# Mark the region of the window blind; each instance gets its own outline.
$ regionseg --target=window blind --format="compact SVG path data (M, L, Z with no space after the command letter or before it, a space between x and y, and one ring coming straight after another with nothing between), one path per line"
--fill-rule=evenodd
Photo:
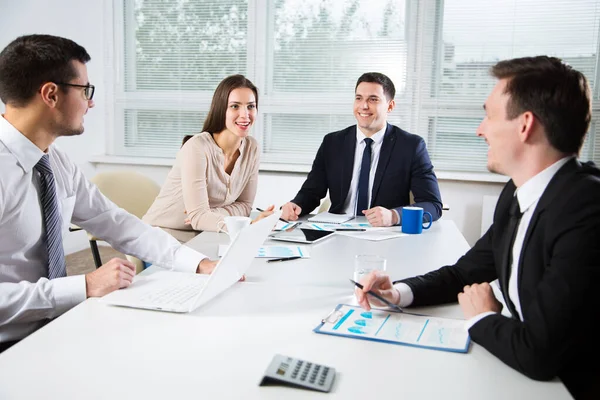
M225 76L237 73L244 74L258 86L260 95L259 114L252 132L262 146L261 162L284 164L311 164L324 134L354 125L353 102L356 79L364 72L375 71L387 74L396 85L396 108L389 116L389 122L425 138L436 171L486 172L487 144L474 133L484 115L482 105L496 82L488 73L491 66L501 59L544 54L559 57L586 75L592 87L594 111L599 108L597 83L600 24L600 0L561 1L533 0L493 0L481 1L447 0L115 0L116 54L115 114L114 155L173 158L184 135L200 132L214 89ZM580 157L600 161L595 118Z

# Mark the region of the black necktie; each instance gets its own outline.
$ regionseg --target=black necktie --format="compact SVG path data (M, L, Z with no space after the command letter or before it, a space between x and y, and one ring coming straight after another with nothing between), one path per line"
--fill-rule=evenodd
M512 315L518 318L518 314L514 305L509 297L509 283L511 272L513 247L520 220L522 216L516 194L513 198L509 211L509 221L505 232L504 245L504 250L502 258L502 291L507 305Z
M363 154L359 176L358 187L358 193L356 213L355 215L363 215L361 211L369 209L369 175L371 166L372 154L371 146L374 141L370 138L364 138L365 147Z
M48 253L48 278L52 279L66 276L66 270L64 252L62 238L62 219L58 199L56 193L55 181L49 160L49 156L45 153L35 167L39 173L41 185L40 200L44 218L45 236Z

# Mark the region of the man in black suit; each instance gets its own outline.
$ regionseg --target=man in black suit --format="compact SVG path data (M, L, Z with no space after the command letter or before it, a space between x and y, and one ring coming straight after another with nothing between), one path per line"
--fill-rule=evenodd
M442 202L436 177L423 139L387 123L387 114L393 110L395 91L393 82L386 76L380 73L371 72L364 74L358 79L355 90L354 114L358 124L325 136L313 163L312 169L301 189L293 200L282 207L282 219L295 220L316 208L329 191L331 203L330 212L338 214L365 215L373 226L391 226L401 223L403 206L409 205L409 195L412 190L416 206L421 207L437 220L442 214Z
M600 171L591 163L580 163L576 157L580 150L591 120L590 91L585 76L555 58L542 56L501 61L490 71L499 81L484 104L486 115L476 133L488 143L488 169L511 177L500 195L491 228L455 265L446 266L422 276L392 282L386 275L373 273L363 279L364 289L356 291L358 302L368 310L369 303L381 305L365 295L366 291L373 290L400 306L424 306L458 301L463 311L471 338L509 366L536 380L548 380L558 376L577 399L600 398L600 348L594 327L599 315L600 299L594 288L600 277ZM501 315L502 305L495 298L489 283L497 278L511 317Z

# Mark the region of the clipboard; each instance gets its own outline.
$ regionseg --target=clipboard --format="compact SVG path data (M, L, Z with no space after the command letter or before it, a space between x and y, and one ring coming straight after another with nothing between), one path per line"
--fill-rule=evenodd
M436 317L410 313L401 313L389 310L377 309L366 311L360 307L346 304L339 304L331 313L321 320L321 324L316 327L313 331L317 333L366 340L459 353L467 353L470 345L470 337L464 325L464 320Z

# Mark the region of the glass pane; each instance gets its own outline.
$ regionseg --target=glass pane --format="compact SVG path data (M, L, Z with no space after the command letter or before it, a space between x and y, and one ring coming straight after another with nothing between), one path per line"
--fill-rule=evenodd
M352 93L357 79L362 73L372 71L385 73L392 79L399 95L404 90L406 79L405 2L396 0L275 0L275 8L273 12L274 32L268 34L273 40L273 63L272 90L276 92L313 92L322 93L325 97L331 93Z
M134 155L146 157L173 158L181 146L184 136L201 132L202 126L207 113L200 112L163 111L157 110L125 110L125 135L123 155Z
M428 141L428 148L432 158L432 162L436 170L451 171L470 171L483 172L487 171L487 144L483 138L477 137L476 130L481 122L480 118L445 117L429 118L430 136L435 139Z
M188 1L166 0L136 0L132 2L125 0L125 42L126 86L128 90L213 90L220 81L226 76L237 73L245 74L247 51L247 24L248 0L202 0Z
M444 97L485 98L495 83L488 70L499 60L526 56L547 55L559 57L586 75L592 87L595 83L598 44L600 9L600 2L596 0L583 0L574 2L538 0L487 0L485 7L479 7L474 3L467 3L462 0L444 0L443 5L443 40L440 47L442 51L438 68L441 77L437 95Z
M352 125L356 125L356 121L351 112L346 115L337 115L331 114L325 115L303 114L265 114L265 128L263 148L263 155L261 162L284 163L311 164L324 137L328 133L344 129ZM388 122L398 126L403 126L403 117L400 112L396 110L389 115Z

